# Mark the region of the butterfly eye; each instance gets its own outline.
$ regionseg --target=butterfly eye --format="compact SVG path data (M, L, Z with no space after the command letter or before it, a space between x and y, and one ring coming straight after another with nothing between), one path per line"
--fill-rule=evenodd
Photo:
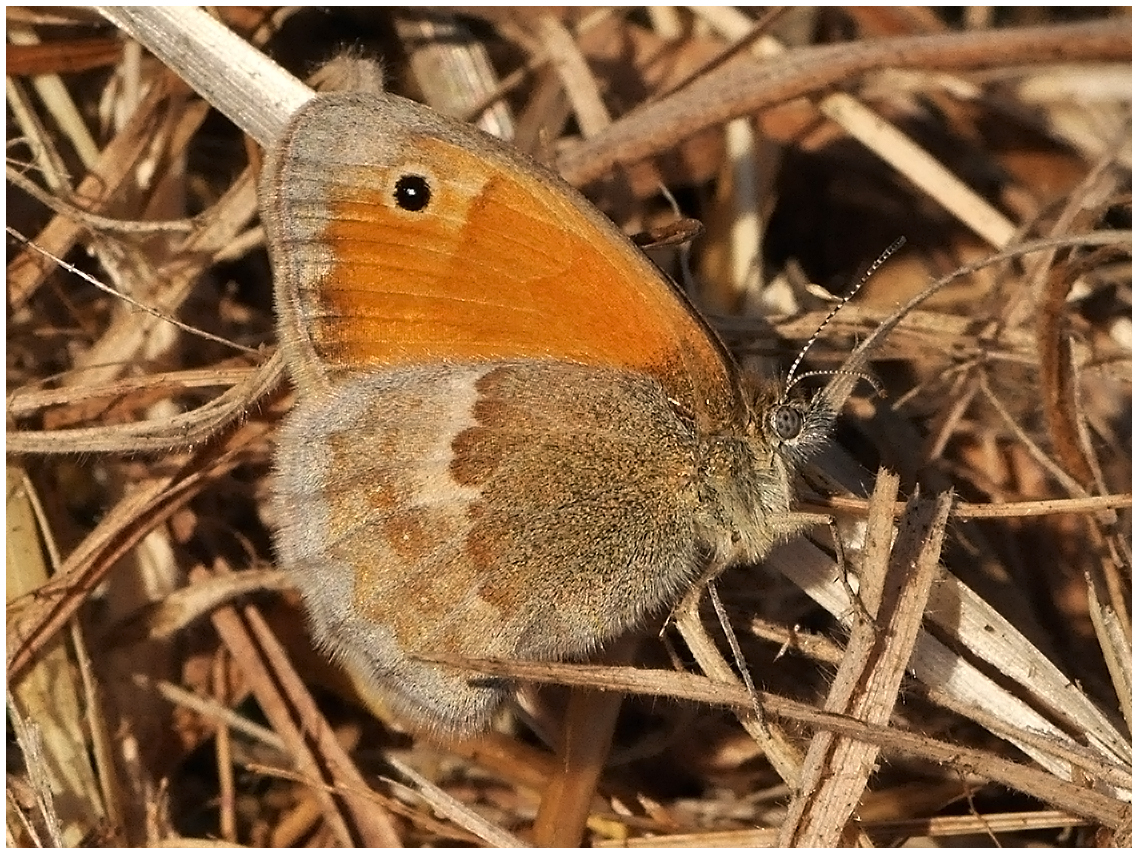
M776 436L783 440L793 440L799 436L803 427L803 420L801 412L797 409L788 405L780 404L773 409L769 416L770 425Z
M430 186L426 178L420 175L408 174L400 177L395 184L393 196L398 207L408 212L420 212L430 203L432 193Z

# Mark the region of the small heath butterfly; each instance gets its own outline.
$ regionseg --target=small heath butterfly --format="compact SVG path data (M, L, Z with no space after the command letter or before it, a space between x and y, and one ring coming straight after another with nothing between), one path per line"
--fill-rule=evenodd
M511 689L510 683L421 660L431 655L538 660L581 658L675 603L710 562L756 561L806 523L791 511L792 479L802 460L825 440L851 381L838 377L808 402L788 401L781 385L749 380L679 290L605 217L556 175L499 141L410 101L387 94L319 95L300 110L265 160L260 199L274 268L280 344L299 399L280 432L274 487L278 557L301 591L316 639L350 671L358 685L385 698L392 710L418 727L460 736L484 729Z

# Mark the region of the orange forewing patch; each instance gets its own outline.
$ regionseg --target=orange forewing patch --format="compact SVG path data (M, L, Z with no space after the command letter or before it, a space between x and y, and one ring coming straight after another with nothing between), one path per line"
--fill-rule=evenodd
M696 410L720 413L731 407L729 369L714 340L663 276L613 228L543 180L436 138L419 138L413 142L439 176L429 210L418 215L395 208L380 188L391 182L373 179L332 185L322 242L331 249L332 267L317 287L315 324L309 331L317 355L332 365L353 368L520 358L549 358L591 365L633 368L658 377L674 397ZM707 400L709 391L724 399Z

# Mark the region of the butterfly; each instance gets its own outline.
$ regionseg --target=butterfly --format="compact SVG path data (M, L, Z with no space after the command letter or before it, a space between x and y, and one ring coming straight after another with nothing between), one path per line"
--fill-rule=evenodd
M280 346L298 398L279 434L273 485L277 555L300 589L316 641L341 662L362 690L381 696L393 712L418 728L460 736L483 730L512 690L511 683L423 659L431 655L552 661L583 658L676 602L709 563L755 562L808 523L792 509L794 473L826 441L855 371L843 372L809 400L790 399L784 384L747 377L685 296L604 215L552 172L495 138L396 95L355 93L317 96L301 108L266 157L259 195L274 272Z

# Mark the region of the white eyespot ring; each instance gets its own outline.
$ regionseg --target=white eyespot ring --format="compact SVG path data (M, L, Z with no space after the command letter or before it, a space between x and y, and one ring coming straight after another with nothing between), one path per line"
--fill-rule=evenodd
M770 412L769 419L770 426L777 437L785 441L796 439L801 434L803 427L803 417L801 412L795 407L785 404L779 404Z

